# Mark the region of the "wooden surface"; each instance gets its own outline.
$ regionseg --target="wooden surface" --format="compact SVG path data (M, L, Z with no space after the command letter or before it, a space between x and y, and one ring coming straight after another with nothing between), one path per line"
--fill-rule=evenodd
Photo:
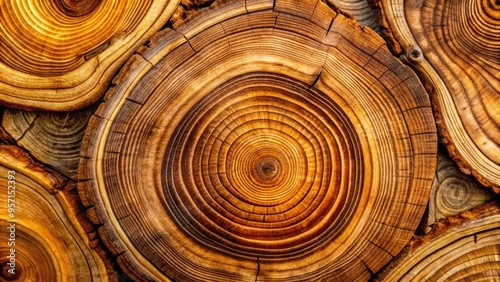
M0 52L0 102L5 105L26 109L38 109L56 111L68 111L82 108L98 100L106 90L111 79L125 60L155 32L160 29L176 8L180 0L142 1L101 1L97 0L79 1L51 1L5 0L0 3L1 34L2 41Z
M114 276L113 263L108 259L104 259L106 252L102 247L93 227L86 217L76 194L76 185L53 171L37 163L24 151L12 145L0 145L0 179L7 195L7 185L15 189L8 189L15 192L0 198L0 205L5 208L0 209L0 226L2 230L0 238L4 244L0 245L2 270L0 275L2 281L106 281ZM13 268L6 264L13 262L6 256L10 256L14 248L14 271L8 272Z
M322 2L300 3L293 1L264 2L251 6L242 1L235 1L203 11L195 18L158 34L128 62L114 81L116 86L107 93L105 100L91 120L85 138L79 172L79 187L93 223L100 224L104 241L130 276L150 279L238 281L278 280L295 281L344 278L350 280L368 278L396 255L411 237L425 209L434 171L437 137L428 97L414 73L392 56L376 33L331 10Z
M414 237L408 247L399 257L388 265L378 276L374 281L497 281L500 276L500 230L499 226L500 218L500 206L498 201L487 204L436 223L433 232L421 237Z
M369 1L359 0L328 0L327 3L331 3L335 8L346 14L350 16L358 22L361 26L365 26L370 28L379 34L382 33L380 24L374 10L371 7Z
M433 183L429 203L429 211L428 224L432 225L438 220L459 214L461 212L468 210L485 203L493 200L497 197L492 191L476 182L472 176L463 174L455 163L447 156L443 153L439 153L438 162L436 169L436 174Z
M431 281L496 280L499 267L499 229L498 162L499 32L500 10L498 1L310 0L279 0L69 1L0 1L0 183L8 184L9 171L15 171L18 190L18 275L9 277L7 270L8 209L0 208L1 280L68 281L323 281ZM7 206L7 190L0 197L0 205Z
M18 145L26 149L38 160L53 167L60 172L74 180L77 178L77 169L79 161L79 154L84 132L91 115L95 111L95 107L90 107L77 112L50 113L46 112L28 112L16 109L5 109L2 119L2 126Z
M498 1L445 1L439 0L421 1L383 0L382 3L393 32L405 51L405 55L420 73L425 82L429 84L434 102L435 114L445 142L450 153L457 162L464 173L473 174L483 185L490 186L494 192L500 193L500 133L499 129L500 119L500 32L498 28L500 24L500 10Z

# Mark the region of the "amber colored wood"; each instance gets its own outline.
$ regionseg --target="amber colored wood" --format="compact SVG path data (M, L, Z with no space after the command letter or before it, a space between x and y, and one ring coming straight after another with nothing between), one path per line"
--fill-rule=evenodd
M30 112L14 109L5 109L2 119L2 126L11 137L15 140L16 144L28 150L32 156L41 162L49 165L60 172L76 181L80 149L84 132L91 115L95 111L95 107L89 107L76 112L51 113L49 112Z
M365 0L329 0L326 2L332 4L343 12L351 16L362 26L365 27L365 26L370 28L379 34L382 34L382 30L378 18L375 13L374 9L370 6L369 2Z
M402 254L385 268L374 281L497 281L500 276L500 206L498 201L486 204L474 209L435 223L432 232L424 236L413 238L409 245Z
M463 174L455 163L445 153L439 153L438 163L429 201L429 215L428 224L431 225L438 220L459 214L461 212L468 210L492 200L496 198L496 194L489 189L480 185L472 176Z
M76 194L76 186L74 182L68 180L42 165L35 162L24 150L12 145L0 145L0 181L5 193L0 199L0 205L5 208L0 209L0 240L5 243L0 244L2 271L0 275L3 281L105 281L117 279L113 264L103 248L92 224L86 218ZM15 249L15 269L14 273L7 271L12 268L7 264L10 260L11 249ZM15 193L8 193L6 188L10 185L16 189L11 189ZM15 245L8 245L9 238L14 238ZM12 215L7 208L8 203L14 210ZM15 231L11 231L6 227L15 227ZM14 196L9 199L7 195Z
M82 146L78 188L91 220L99 226L103 240L125 272L135 279L187 281L273 281L366 280L399 253L412 236L426 207L436 163L437 136L428 96L414 73L389 53L382 38L369 28L361 28L355 21L335 12L322 1L231 1L202 9L198 15L158 33L127 62L89 124Z
M405 56L422 74L422 78L433 86L434 107L443 138L448 150L464 173L474 175L483 185L491 187L496 193L500 192L500 60L499 52L500 44L500 3L494 0L476 1L446 1L440 0L422 1L386 0L381 2L388 17L391 21L391 27L406 52Z
M0 3L0 17L2 25L0 32L2 40L0 52L0 102L5 105L26 109L39 109L55 111L69 111L87 106L96 101L105 91L112 77L121 65L153 34L160 29L177 7L180 0L140 1L102 1L96 0L74 1L49 1L5 0Z

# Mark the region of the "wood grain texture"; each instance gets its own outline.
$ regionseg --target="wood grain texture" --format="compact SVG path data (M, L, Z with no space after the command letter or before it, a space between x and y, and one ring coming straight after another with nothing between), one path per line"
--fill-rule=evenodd
M197 11L205 7L209 7L216 0L181 0L180 4L177 8L170 19L169 22L173 24L176 23L178 24L196 15Z
M374 279L374 281L497 281L500 276L500 206L498 200L436 223L432 232L424 236L413 238L406 250Z
M116 277L111 260L106 257L106 252L102 247L93 226L84 215L76 193L76 184L63 178L55 172L37 163L23 150L13 145L0 145L0 181L5 189L5 196L0 198L0 205L5 208L0 209L0 239L3 243L0 247L2 271L0 275L2 281L107 281ZM11 249L15 249L15 273L7 272L12 268L6 264L11 261L7 256L11 254ZM7 184L16 188L10 190L10 202L7 196ZM14 214L9 213L7 207L14 204ZM16 231L12 232L6 228L14 225ZM12 246L7 244L11 238L14 238ZM13 223L6 220L15 220Z
M500 132L499 128L500 120L500 32L498 28L500 24L500 5L498 1L444 1L440 0L422 1L387 0L382 2L388 18L392 19L391 25L397 38L406 51L406 57L422 75L423 79L433 87L434 106L438 123L448 150L464 173L474 175L483 185L491 187L495 192L500 193Z
M412 236L426 207L436 160L436 132L429 99L414 73L390 54L383 41L376 33L333 11L322 1L233 1L204 9L194 18L157 34L127 62L89 124L82 147L78 188L91 220L101 226L99 232L123 269L133 278L150 280L276 281L345 280L367 279L396 255Z
M28 112L20 110L7 108L4 112L2 119L2 126L6 131L16 142L16 144L26 149L34 157L41 162L49 165L61 173L75 180L77 177L77 169L79 161L79 154L84 132L91 115L95 111L95 107L89 107L76 112L51 113L49 112Z
M179 0L143 1L85 0L81 1L59 0L44 1L14 0L6 0L1 2L0 16L1 22L0 34L2 41L0 52L0 101L4 104L25 109L39 109L57 111L69 111L84 107L96 101L105 91L112 77L118 69L132 54L135 49L143 44L153 34L160 29L177 7Z
M490 190L480 185L472 176L463 174L455 163L445 154L439 152L439 155L435 178L433 182L429 203L429 215L428 224L432 225L435 221L452 216L464 211L468 210L492 200L496 198L496 194Z
M379 34L382 34L381 28L377 17L369 2L365 0L328 0L327 2L332 4L343 12L344 12L352 16L361 26L365 26L370 28Z
M366 0L372 10L372 14L374 18L377 23L379 33L383 37L387 44L388 48L391 52L393 54L398 56L402 54L403 50L400 44L396 38L391 27L391 24L395 24L393 23L394 18L388 19L384 7L398 7L395 5L391 6L392 3L382 6L382 0ZM392 16L393 14L388 13Z

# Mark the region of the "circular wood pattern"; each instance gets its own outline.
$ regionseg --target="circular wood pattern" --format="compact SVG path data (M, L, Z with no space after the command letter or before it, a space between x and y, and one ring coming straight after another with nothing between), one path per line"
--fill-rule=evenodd
M0 209L0 240L5 243L0 245L1 281L106 281L115 277L111 261L102 259L99 252L103 250L97 241L89 241L89 234L92 229L90 222L80 213L76 212L76 196L69 191L71 186L74 190L76 185L69 182L57 174L43 166L36 163L22 150L15 146L9 145L0 145L0 182L4 188L5 197L0 197L0 205L5 208ZM9 272L13 266L6 263L15 263L14 273ZM13 213L6 208L13 208ZM9 186L16 188L7 190Z
M451 218L436 223L432 232L424 236L413 239L409 246L409 250L403 252L399 258L393 261L389 267L381 272L375 281L497 281L500 276L500 231L499 227L500 217L500 207L498 202L489 203Z
M86 0L79 1L69 0L34 1L24 0L6 0L1 2L0 17L2 24L0 31L2 42L0 56L0 101L5 104L21 108L66 111L82 108L97 100L104 92L112 76L129 56L166 22L181 0L143 1Z
M340 11L352 16L361 26L365 26L371 28L379 34L381 34L380 26L377 20L377 16L375 15L373 10L368 1L358 0L329 0L326 2L331 3L340 9Z
M160 32L127 63L115 80L116 86L108 92L103 103L91 119L82 146L78 188L91 220L100 225L101 236L124 270L132 277L155 280L245 281L268 280L302 281L343 278L347 280L367 279L398 253L411 237L425 209L435 167L437 138L429 100L414 73L389 54L382 39L370 29L362 29L354 21L334 12L323 2L266 1L256 2L234 1L216 8L206 9L188 22Z
M2 119L2 125L9 134L13 137L17 144L30 152L32 156L41 162L51 166L67 176L76 180L80 149L83 135L90 117L95 110L95 107L90 107L77 112L52 113L46 112L28 112L20 110L7 108L4 112Z
M500 193L500 119L500 29L500 2L493 0L471 1L473 0L451 1L438 0L422 1L384 0L384 7L392 20L391 25L406 51L415 48L420 49L423 56L421 60L413 62L422 75L434 88L435 108L439 125L449 152L465 173L474 175L483 185L492 187L495 192ZM404 10L405 17L398 16Z
M432 224L437 220L458 214L459 213L468 210L492 200L496 197L495 193L488 189L479 185L472 176L461 173L456 164L450 158L440 152L436 170L436 176L433 183L429 203L429 220L428 224Z
M228 80L197 102L179 123L171 136L163 165L165 173L162 186L167 203L176 207L171 216L177 219L182 226L192 226L193 230L186 230L194 239L201 234L205 245L216 244L230 254L240 253L247 256L273 257L288 258L296 253L302 254L314 251L316 246L324 240L324 236L337 237L351 220L360 199L363 180L363 162L361 149L354 127L340 107L322 93L310 90L283 77L256 74L239 76L236 80Z

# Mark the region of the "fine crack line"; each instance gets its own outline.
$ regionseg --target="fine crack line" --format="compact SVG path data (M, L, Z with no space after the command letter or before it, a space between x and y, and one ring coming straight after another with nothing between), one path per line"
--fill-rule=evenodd
M257 282L258 276L260 273L260 261L258 256L257 258L257 270L254 282Z

